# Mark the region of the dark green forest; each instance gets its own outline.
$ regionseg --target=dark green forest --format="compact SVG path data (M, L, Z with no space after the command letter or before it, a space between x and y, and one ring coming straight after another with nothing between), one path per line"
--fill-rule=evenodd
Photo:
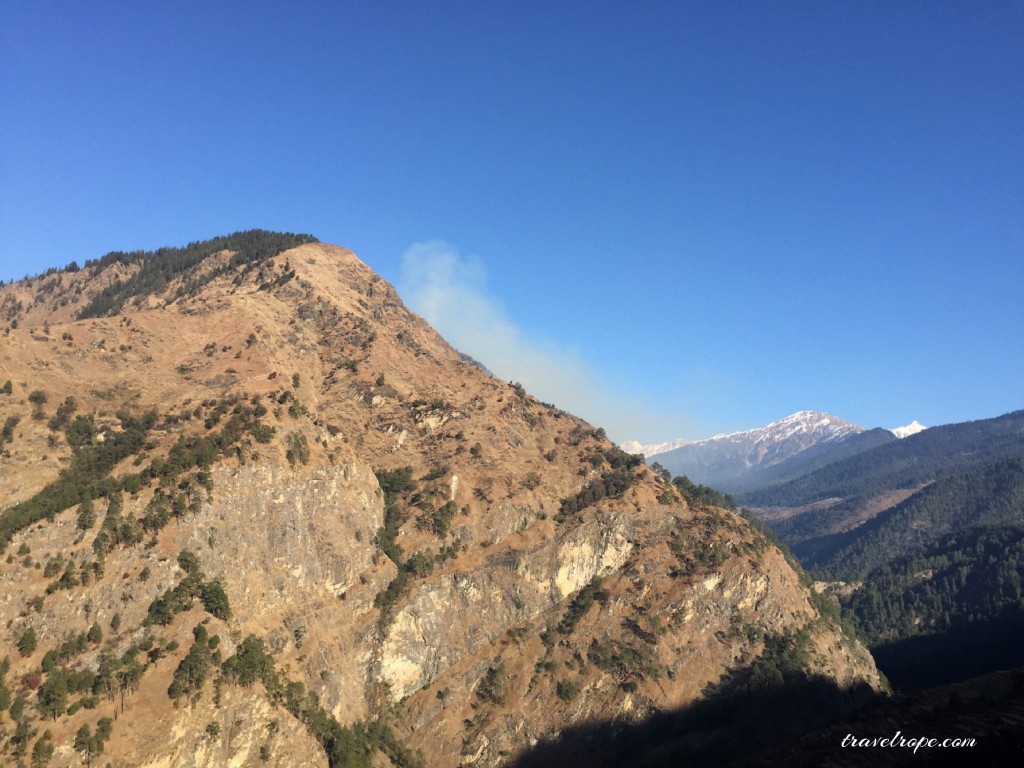
M794 552L808 569L833 579L854 580L898 557L922 551L942 535L969 526L1024 522L1024 455L989 464L941 479L897 505L847 533L828 537L826 542L806 542L794 546ZM807 550L812 543L819 547L812 555Z
M194 291L217 276L233 270L240 266L253 266L286 250L308 243L320 241L310 235L273 232L255 229L190 243L183 248L167 247L152 251L112 252L97 260L86 261L85 268L98 267L102 269L118 264L131 265L140 264L139 270L127 280L114 282L96 295L79 313L79 319L112 315L120 311L126 302L134 298L162 292L172 280L185 275L211 255L227 250L236 252L227 265L195 279L182 288L187 292Z
M1024 610L1024 524L972 528L947 535L918 554L901 557L872 571L860 589L844 602L844 607L859 630L871 645L918 635L946 631L957 625L966 625L990 619L1012 610Z
M952 683L995 670L1024 665L1024 587L1024 455L991 462L942 477L909 498L849 532L797 540L792 547L805 566L823 580L862 581L862 585L842 602L842 617L853 624L870 647L879 667L899 689ZM837 513L836 508L803 514L779 526L786 539L812 532L815 524L827 524L827 515Z
M267 412L262 405L251 406L229 399L215 406L214 412L226 413L229 408L232 413L220 431L203 437L182 437L172 447L166 459L157 458L141 471L116 478L110 474L120 461L142 450L147 435L157 424L158 416L153 410L139 417L125 412L119 414L122 432L110 432L109 438L101 442L93 439L93 415L79 416L65 426L68 442L76 448L71 463L58 477L32 497L12 506L0 513L0 552L9 543L13 534L43 519L51 519L58 513L79 504L105 497L112 499L122 490L132 494L155 480L162 486L172 486L185 471L198 467L205 472L216 459L251 430L260 426L259 418ZM170 514L160 524L166 524Z
M121 460L141 450L147 433L154 426L157 416L151 412L138 419L127 413L121 415L122 432L112 433L110 439L85 446L76 451L71 463L56 479L32 497L11 507L0 514L0 551L7 545L14 533L44 518L51 518L56 514L77 504L110 495L122 486L109 473ZM75 424L85 423L78 420L86 417L77 417Z
M844 601L843 612L858 627L870 645L877 664L895 686L902 689L926 687L960 681L996 670L1024 666L1024 646L1020 641L1024 634L1024 525L973 528L946 536L922 553L898 559L870 573L861 589Z

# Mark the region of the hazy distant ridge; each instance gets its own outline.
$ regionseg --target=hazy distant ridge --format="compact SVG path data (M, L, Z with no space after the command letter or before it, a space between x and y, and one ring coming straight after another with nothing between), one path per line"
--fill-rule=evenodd
M648 459L655 455L658 462L674 474L686 475L696 482L728 490L751 487L749 477L753 472L777 465L819 444L836 443L864 431L863 427L845 421L829 414L815 411L801 411L764 427L718 436L657 453L645 453Z

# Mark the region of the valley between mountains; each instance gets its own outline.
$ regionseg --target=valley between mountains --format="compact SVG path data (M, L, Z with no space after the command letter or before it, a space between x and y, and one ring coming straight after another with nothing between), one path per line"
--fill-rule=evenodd
M302 236L253 231L155 252L116 253L0 287L0 452L0 583L0 763L13 765L212 766L490 766L572 760L587 765L657 762L659 741L625 747L611 735L712 699L735 701L791 684L813 688L815 716L887 689L869 652L756 522L665 478L607 440L603 431L469 362L402 303L394 289L349 251ZM686 749L709 760L733 756L738 740L714 722ZM599 725L606 742L578 735ZM790 702L793 723L808 712Z
M970 698L979 706L970 717L970 732L987 744L986 760L1020 762L1020 723L1024 721L1024 650L1019 642L1024 633L1024 410L979 420L925 428L916 422L901 428L868 430L823 413L804 411L763 427L683 445L642 446L653 469L667 478L682 470L694 495L719 496L726 505L740 505L768 523L864 641L887 679L905 698L886 705L901 727L933 728L920 703L936 715ZM821 740L806 752L792 745L774 754L785 763L816 764L829 750ZM870 707L831 732L871 720ZM736 498L708 488L704 482L734 493Z

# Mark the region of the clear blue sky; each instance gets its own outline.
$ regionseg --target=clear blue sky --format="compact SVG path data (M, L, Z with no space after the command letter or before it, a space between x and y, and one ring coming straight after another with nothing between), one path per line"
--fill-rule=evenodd
M639 2L26 3L4 0L0 34L0 278L8 279L114 250L175 245L252 226L309 233L353 249L455 342L499 373L607 428L613 439L695 437L756 426L804 408L825 410L866 426L943 423L995 415L1024 405L1024 5L1018 2ZM479 329L493 328L501 343L481 341Z

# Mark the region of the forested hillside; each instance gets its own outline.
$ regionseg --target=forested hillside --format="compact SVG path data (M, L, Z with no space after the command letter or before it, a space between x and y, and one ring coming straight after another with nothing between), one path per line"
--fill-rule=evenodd
M755 507L795 507L830 498L847 499L854 497L866 498L899 488L914 488L947 474L999 458L1024 453L1024 411L1016 411L995 418L936 427L901 440L889 443L841 461L833 463L794 480L748 493L737 498L742 505Z
M807 567L837 579L852 580L861 578L870 571L900 556L921 552L945 534L972 526L1024 522L1024 456L991 463L939 480L887 511L847 533L828 537L826 541L805 542L793 549Z
M869 642L881 668L898 687L916 687L953 682L995 670L1024 665L1024 589L1024 525L974 527L948 535L916 555L899 558L871 572L860 588L843 601L843 612Z
M857 627L872 645L900 638L945 631L956 625L967 625L997 616L1008 610L1024 610L1024 525L972 528L947 535L918 554L901 557L872 571L865 580L864 585L845 602Z

